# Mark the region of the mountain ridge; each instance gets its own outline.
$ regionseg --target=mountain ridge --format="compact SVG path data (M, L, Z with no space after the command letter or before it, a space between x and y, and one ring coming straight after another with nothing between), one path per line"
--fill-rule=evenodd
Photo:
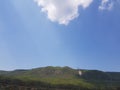
M25 73L26 75L26 73L31 74L35 75L33 74L42 75L42 74L50 76L51 75L55 76L56 75L62 75L60 76L67 74L68 76L74 74L79 75L79 71L81 71L82 75L81 76L85 77L87 74L92 75L96 75L94 74L99 75L105 75L105 73L107 77L107 75L112 77L117 76L117 77L120 81L120 78L118 77L120 74L120 72L107 72L98 70L94 70L80 69L74 69L70 67L67 66L63 67L55 66L57 67L50 66L46 66L48 67L42 67L30 69L17 69L12 71L8 71L0 70L0 75L9 75L7 76L12 75L13 75L13 76L17 74L19 74L20 75Z
M70 67L66 66L67 67L60 67L46 66L48 67L44 67L29 69L27 70L23 69L19 69L11 71L0 71L0 76L1 81L5 81L6 80L15 84L14 82L18 81L24 83L28 83L24 85L28 85L31 83L29 82L34 82L33 85L38 82L39 82L41 86L41 83L45 85L56 86L54 87L61 86L69 87L73 88L74 87L77 88L75 87L87 88L87 89L90 88L94 90L93 88L99 88L103 87L105 88L109 88L113 87L114 88L120 86L120 72L106 72L98 70L94 70L78 69L74 69ZM80 90L78 89L71 89L74 90ZM78 73L80 72L81 74ZM107 89L102 89L105 90ZM39 85L38 83L37 85ZM70 86L74 86L72 87Z

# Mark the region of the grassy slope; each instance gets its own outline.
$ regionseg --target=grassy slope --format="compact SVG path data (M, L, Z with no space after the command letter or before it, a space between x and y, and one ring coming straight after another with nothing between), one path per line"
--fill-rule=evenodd
M80 76L79 77L78 70L67 67L54 67L48 66L50 67L39 68L28 70L17 70L9 72L0 71L2 72L0 72L2 75L10 77L11 75L14 78L21 80L25 82L28 81L32 81L36 82L40 81L46 83L48 83L52 85L71 85L83 87L90 88L97 87L101 88L99 87L114 86L120 86L119 73L115 74L117 73L110 73L110 72L108 73L96 70L82 70L83 74L84 75ZM117 82L116 79L113 79L117 76Z

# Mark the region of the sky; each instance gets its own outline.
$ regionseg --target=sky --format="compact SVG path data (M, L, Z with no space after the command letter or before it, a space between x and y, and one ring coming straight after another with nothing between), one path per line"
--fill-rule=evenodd
M86 69L94 69L106 71L120 71L120 0L0 0L0 70L28 69L47 66L69 66L73 68Z

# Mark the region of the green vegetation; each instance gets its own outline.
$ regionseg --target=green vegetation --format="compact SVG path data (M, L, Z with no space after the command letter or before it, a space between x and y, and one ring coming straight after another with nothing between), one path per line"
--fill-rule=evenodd
M82 75L79 75L79 70L70 68L71 67L57 67L47 66L49 67L45 67L28 70L24 70L6 71L0 71L0 90L120 90L120 73L118 72L104 72L96 70L80 70L82 73Z

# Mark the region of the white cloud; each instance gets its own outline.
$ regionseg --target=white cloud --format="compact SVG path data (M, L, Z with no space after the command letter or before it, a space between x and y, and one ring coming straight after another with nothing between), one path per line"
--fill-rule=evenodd
M41 8L41 11L46 13L49 19L54 22L59 22L57 23L62 24L66 25L72 20L78 17L79 16L78 9L80 5L82 8L86 8L91 4L93 0L35 0L35 3L36 1Z
M99 10L111 10L113 8L114 2L111 0L102 0L100 7L99 5Z

